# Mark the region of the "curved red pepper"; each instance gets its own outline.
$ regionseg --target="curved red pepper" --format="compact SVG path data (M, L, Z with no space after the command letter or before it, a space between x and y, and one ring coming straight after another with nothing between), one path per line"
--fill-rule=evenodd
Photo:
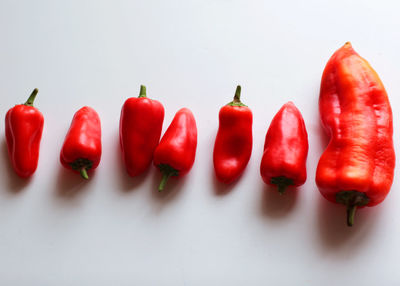
M64 167L79 172L84 179L88 179L87 171L96 169L100 162L102 152L101 137L101 126L100 119L96 111L89 107L85 106L76 112L72 120L71 125L65 138L60 155L60 161Z
M326 66L322 76L319 103L320 116L323 124L330 138L330 142L320 159L316 174L316 182L322 195L331 202L340 203L347 206L347 222L349 226L353 225L356 207L373 206L382 202L390 190L393 181L395 162L395 156L392 139L393 129L391 108L387 94L381 81L376 73L366 60L359 56L348 42L333 54Z
M139 98L128 98L122 107L120 121L120 141L123 159L127 171L130 176L136 176L144 172L149 166L153 159L153 153L159 142L161 134L164 117L164 108L159 101L150 99L146 97L146 88L142 84L140 91Z
M197 144L197 129L195 119L192 112L186 108L181 108L176 114L173 120L161 140L154 153L154 165L159 168L163 176L159 187L159 191L163 190L168 179L172 176L180 177L189 172L194 163Z
M221 108L219 114L219 127L214 147L213 160L216 177L222 182L226 183L230 183L237 179L243 172L251 156L252 148L252 121L253 119L251 110L240 101L241 86L237 86L234 100Z
M263 155L260 168L261 175L265 183L273 186L277 186L280 193L283 194L288 186L301 186L306 180L307 175L306 170L306 163L308 152L308 137L303 118L300 112L292 102L288 102L280 109L273 119L266 135Z
M34 89L26 103L17 105L10 109L8 111L5 118L5 132L9 156L13 167L16 173L21 177L25 178L31 176L35 171L38 164L40 144L44 122L43 114L36 108L32 106L39 89Z

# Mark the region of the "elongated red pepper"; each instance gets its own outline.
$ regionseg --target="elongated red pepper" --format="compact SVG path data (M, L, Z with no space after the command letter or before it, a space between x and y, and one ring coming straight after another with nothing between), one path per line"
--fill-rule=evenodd
M16 173L21 177L25 178L31 176L37 168L39 156L40 144L44 122L44 118L41 112L32 105L39 89L34 89L27 101L23 104L19 104L8 110L5 119L5 132L9 156L13 167Z
M76 112L72 120L71 125L65 138L60 155L60 161L65 168L74 170L76 172L80 173L84 179L89 179L87 171L96 169L100 162L102 152L101 137L101 126L100 119L96 111L90 107L85 106Z
M138 98L130 98L126 100L122 108L120 120L120 141L123 159L127 171L130 176L136 176L144 172L149 166L153 159L153 153L159 142L161 134L164 117L164 108L159 101L150 99L146 97L146 88L142 84Z
M159 191L163 190L168 179L172 176L177 177L181 177L190 171L193 165L195 159L197 143L197 129L195 119L192 112L186 108L181 108L176 114L173 120L161 140L154 153L154 164L161 172L163 176L159 187Z
M243 172L251 156L252 148L252 121L253 119L251 110L245 105L240 100L241 87L237 86L234 100L221 108L219 114L219 127L214 147L213 158L214 167L216 176L221 182L228 183L235 181Z
M280 193L283 194L288 186L301 186L306 180L307 175L306 170L306 163L308 152L308 137L303 118L300 112L292 102L288 102L280 109L273 119L266 135L264 147L264 152L261 163L260 169L261 175L265 183L273 186L277 186Z
M393 180L395 161L395 156L392 138L393 131L392 122L392 112L387 94L381 81L376 73L366 60L359 56L348 42L333 54L326 66L322 76L319 103L320 116L324 127L330 137L330 141L319 162L316 174L316 182L322 195L331 202L340 203L347 206L347 225L352 226L354 222L354 217L357 207L374 206L383 201L390 190Z

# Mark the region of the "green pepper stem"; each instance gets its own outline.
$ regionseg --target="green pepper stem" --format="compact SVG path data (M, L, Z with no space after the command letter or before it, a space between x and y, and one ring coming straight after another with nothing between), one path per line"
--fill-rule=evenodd
M159 185L158 189L160 192L164 190L166 184L171 175L171 173L165 172L163 172L162 180L161 181Z
M33 103L35 99L37 94L38 94L38 90L36 87L32 92L28 99L24 104L24 105L29 106L33 106Z
M347 208L347 224L349 227L353 226L354 222L354 217L356 212L357 206L357 205L353 204L355 205L348 205Z
M272 177L270 182L275 185L276 185L280 194L283 195L285 192L288 186L292 185L294 184L293 179L288 178L284 176L280 176L276 177Z
M371 201L365 193L354 190L349 190L351 191L342 191L338 192L335 196L336 202L346 205L347 209L347 225L352 227L354 223L354 219L357 207L368 205L367 204Z
M139 98L144 97L146 97L146 87L143 85L141 85L140 88Z
M89 178L87 172L86 167L82 167L80 170L80 174L82 178L88 180Z
M242 102L240 101L241 91L241 87L242 86L238 85L235 92L234 99L233 101L237 103L238 103Z

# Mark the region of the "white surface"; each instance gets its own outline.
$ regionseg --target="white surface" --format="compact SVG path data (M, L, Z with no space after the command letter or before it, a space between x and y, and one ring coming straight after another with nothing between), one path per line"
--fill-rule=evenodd
M33 88L38 87L40 91L35 104L45 115L45 124L38 170L27 184L11 172L4 142L4 124L0 125L2 145L0 161L0 285L7 285L296 285L399 285L398 259L400 252L400 195L397 169L391 193L381 205L359 211L353 229L345 226L345 208L324 201L314 183L316 163L327 141L320 128L317 105L320 79L325 64L334 51L347 41L377 70L388 91L394 112L395 148L399 150L400 74L399 5L397 1L226 1L19 1L3 0L0 4L0 112L2 116L15 104L24 102ZM187 177L181 181L171 180L165 193L160 194L155 191L161 175L153 167L143 177L132 179L126 175L120 160L118 129L120 109L125 99L138 94L140 84L147 85L149 97L161 100L166 110L164 131L177 109L186 106L194 112L198 126L198 147L195 165ZM296 192L281 196L267 190L258 174L266 130L274 114L288 100L293 100L303 114L309 134L308 181ZM242 85L242 99L254 112L254 141L252 157L242 178L228 190L214 180L211 154L218 123L217 116L220 107L231 100L237 83ZM59 162L59 151L74 112L84 105L91 105L101 115L103 135L103 157L95 176L88 182L63 169Z

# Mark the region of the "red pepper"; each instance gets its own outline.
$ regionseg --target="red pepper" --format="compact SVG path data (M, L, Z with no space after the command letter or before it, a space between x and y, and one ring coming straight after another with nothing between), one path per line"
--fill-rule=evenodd
M19 104L8 110L5 119L5 132L9 156L13 167L16 173L21 177L25 178L31 176L35 171L38 164L40 144L44 122L43 114L36 108L32 106L39 89L34 89L27 101L23 104Z
M288 186L301 186L306 180L307 175L306 170L306 163L308 151L308 137L303 118L300 112L292 102L288 102L280 109L273 119L266 135L263 155L260 168L261 175L265 183L273 186L277 186L280 193L283 194Z
M326 66L322 77L319 101L320 116L324 127L330 137L330 141L319 162L316 174L316 182L322 195L331 202L340 203L347 206L347 225L352 226L354 222L354 217L357 207L374 206L382 202L390 190L393 181L395 162L395 156L392 138L393 131L392 120L392 110L384 86L376 73L366 60L359 56L348 42L333 54Z
M221 108L219 114L219 127L214 147L213 160L216 177L222 182L226 183L230 183L237 179L243 172L250 158L252 150L252 121L253 119L251 110L245 105L240 100L241 87L237 86L234 100Z
M131 176L136 176L144 172L149 166L153 159L153 153L159 142L161 134L164 115L164 109L162 105L159 101L150 99L146 97L146 88L142 84L138 98L130 98L126 100L122 108L120 120L120 141L123 159L128 173Z
M159 168L163 176L159 187L159 191L163 190L168 179L172 176L181 177L190 171L193 165L195 158L197 143L197 129L195 119L192 112L186 108L181 108L176 114L173 120L161 140L154 153L154 165Z
M84 179L88 179L87 171L96 169L100 162L102 150L101 139L101 126L100 119L96 111L89 107L85 106L77 111L74 116L70 127L64 141L60 155L60 160L63 166L76 172L79 172Z

